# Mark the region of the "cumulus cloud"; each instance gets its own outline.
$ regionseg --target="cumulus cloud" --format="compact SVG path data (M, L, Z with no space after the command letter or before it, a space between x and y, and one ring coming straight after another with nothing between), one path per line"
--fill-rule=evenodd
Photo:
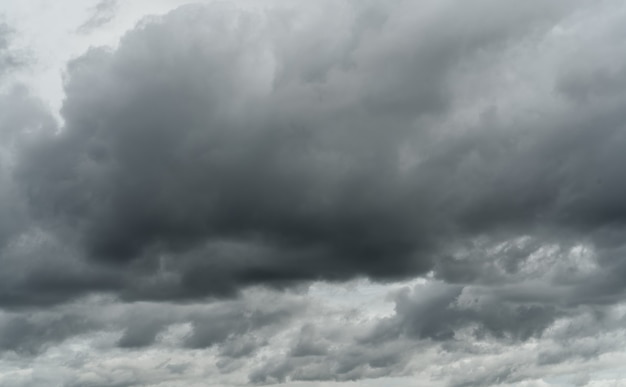
M503 16L486 24L473 6L460 24L457 5L429 3L420 14L404 3L358 5L351 2L328 4L333 14L293 9L245 13L226 6L185 6L161 19L144 23L125 37L116 51L95 48L69 65L63 114L66 124L61 133L27 152L19 167L19 179L37 219L69 237L92 262L119 265L136 272L136 279L120 290L130 298L171 298L233 294L242 286L264 284L281 287L301 280L346 279L361 275L382 280L421 274L431 270L442 245L509 226L513 216L520 232L536 232L527 220L558 204L540 187L528 195L547 195L544 200L509 196L518 180L506 181L510 160L518 156L522 163L535 163L538 158L512 144L507 158L492 154L491 169L476 167L473 173L485 175L468 184L465 159L478 148L498 147L504 155L507 144L491 135L494 130L482 128L439 142L426 121L442 119L453 106L451 78L464 61L489 52L496 55L525 34L540 32L572 11L573 3L534 4L510 10L488 1L477 4L501 12ZM450 26L446 34L433 34L443 24ZM338 28L320 29L322 19ZM503 178L503 185L480 181ZM489 209L500 201L502 209ZM545 175L529 176L543 181Z
M39 382L16 371L28 359L55 367L42 380L63 385L155 385L160 381L193 383L212 376L223 385L357 380L421 375L425 381L456 386L545 385L557 374L579 385L599 383L593 367L619 365L623 331L625 186L621 174L625 141L626 11L617 1L530 1L512 5L493 0L403 2L345 1L275 5L246 10L228 4L186 5L162 16L148 18L126 33L116 48L94 47L67 64L61 128L43 105L22 86L11 85L0 96L0 338L2 357L18 365L0 379L9 386ZM419 279L388 294L389 314L367 317L367 304L339 310L311 299L310 283L322 281L336 285L359 278L386 284ZM97 28L110 20L116 2L104 1L82 29ZM8 60L7 30L0 30L0 77L13 65ZM88 361L61 367L54 360L62 353L91 353ZM131 366L120 360L139 352L151 355ZM211 360L205 371L194 354ZM94 371L94 361L112 372Z

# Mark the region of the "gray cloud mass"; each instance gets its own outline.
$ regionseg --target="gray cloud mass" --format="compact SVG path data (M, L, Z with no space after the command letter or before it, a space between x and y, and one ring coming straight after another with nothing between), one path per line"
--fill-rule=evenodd
M148 17L126 33L116 47L93 47L67 64L61 125L29 89L10 76L22 66L10 47L10 28L0 28L0 385L126 386L139 385L187 385L207 379L226 385L335 381L421 376L436 386L551 386L549 377L567 375L572 384L595 386L594 368L619 363L624 342L626 186L622 171L626 141L626 12L618 1L530 1L511 3L493 0L403 2L341 0L244 10L229 3L184 5L164 15ZM359 278L389 286L390 313L367 317L367 307L335 308L314 299L313 282L340 287ZM112 19L116 1L102 1L81 29L103 28ZM29 358L43 367L31 374L17 372ZM150 354L129 365L122 359L135 353ZM50 361L67 357L65 365L46 371Z
M342 25L342 30L325 33L303 15L285 15L277 11L261 15L241 13L224 7L184 7L157 22L148 22L125 36L116 52L94 49L70 64L63 115L67 123L61 134L30 148L17 172L36 219L79 243L81 251L97 264L121 265L153 280L157 270L169 270L172 280L152 287L134 279L120 290L130 298L172 298L232 294L241 286L256 284L283 285L302 280L340 280L362 275L377 279L404 278L431 270L442 245L507 227L511 233L534 233L532 219L545 213L548 227L564 228L556 186L537 170L542 151L537 144L506 144L514 133L498 139L490 128L481 128L438 145L422 119L442 117L450 107L448 76L463 60L486 50L498 52L510 40L566 13L571 5L557 2L538 13L537 6L511 10L517 16L484 24L472 13L447 34L429 35L428 30L445 23L453 26L457 13L440 5L418 25L404 19L408 5L364 6L346 3L328 23ZM538 187L528 192L518 189L521 180L509 174L511 160L518 158L517 170L529 169L526 184ZM418 165L403 166L402 145L416 144L405 150L424 158ZM572 203L572 217L587 226L584 198L580 204ZM484 148L483 161L469 172L465 159ZM465 181L471 173L479 175L471 182ZM302 51L309 45L324 49ZM302 27L293 26L301 18Z

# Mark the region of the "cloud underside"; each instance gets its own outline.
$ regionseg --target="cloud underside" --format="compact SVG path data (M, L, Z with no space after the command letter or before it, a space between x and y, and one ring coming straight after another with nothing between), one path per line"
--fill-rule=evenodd
M581 1L528 1L510 6L495 0L478 0L460 4L449 1L405 2L347 1L279 6L247 12L228 5L186 5L165 16L148 18L126 34L117 48L93 48L67 65L61 128L41 104L22 87L11 87L0 98L0 272L0 349L11 356L44 358L74 342L95 346L113 357L134 351L173 348L182 354L211 352L222 375L243 374L252 384L297 380L352 380L426 372L435 380L458 386L489 385L538 379L548 369L576 374L574 366L616 351L624 336L621 303L626 287L625 249L626 191L622 170L625 161L626 12L616 0L597 4ZM418 278L422 281L391 293L392 314L369 318L319 305L306 296L306 287L317 280L335 284L360 278L386 284ZM161 379L200 373L192 360L160 366ZM0 28L0 77L18 67L3 37L9 34ZM140 383L126 378L75 380L68 374L55 379L76 385ZM515 367L514 348L526 358L524 367ZM94 296L113 317L94 311ZM488 361L488 372L464 372ZM445 364L457 364L456 372L444 373ZM260 301L252 288L273 299Z

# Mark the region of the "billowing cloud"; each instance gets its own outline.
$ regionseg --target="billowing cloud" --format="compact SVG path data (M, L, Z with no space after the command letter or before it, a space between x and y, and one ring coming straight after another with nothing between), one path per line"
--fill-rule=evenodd
M509 10L489 1L479 3L503 14L487 24L471 6L461 24L456 4L433 4L420 13L404 3L358 5L350 2L328 5L332 15L307 8L244 13L225 6L186 6L157 21L147 22L128 34L115 52L95 48L69 65L63 114L66 124L61 133L27 152L19 168L19 178L36 218L77 242L82 253L98 264L122 265L136 276L120 290L130 298L173 298L235 293L242 285L265 284L280 286L302 280L345 279L363 275L380 280L422 274L432 269L442 246L504 227L523 227L514 232L535 232L529 220L558 205L548 186L529 193L543 198L510 197L519 180L506 181L513 157L530 164L532 184L541 184L546 177L535 172L534 144L518 147L492 135L495 129L481 128L441 141L429 126L428 120L442 120L454 106L451 80L464 62L487 53L497 55L527 33L539 33L571 11L572 3L536 4ZM491 168L472 167L463 160L484 148ZM451 26L445 34L433 34L443 24ZM546 220L547 227L559 222L558 214ZM322 19L338 28L320 29ZM499 147L499 153L488 154L489 147ZM484 175L467 182L470 173Z
M94 47L67 64L61 126L26 87L8 79L0 96L0 355L0 385L152 385L216 380L219 385L334 382L418 376L428 385L477 386L506 385L549 385L566 379L576 386L603 383L598 369L618 366L623 358L618 349L626 342L624 323L626 186L623 178L626 108L626 10L618 1L529 1L513 5L494 0L402 2L344 0L301 4L279 3L247 9L227 4L185 5L163 16L148 17L127 33L116 47ZM316 300L314 282L336 290L365 279L383 308L351 302L358 289ZM7 30L0 28L0 77L13 65ZM86 28L106 25L116 2L103 1ZM24 365L31 361L50 371L39 379ZM69 354L89 359L59 365L58 359ZM138 352L146 356L129 364L128 359Z

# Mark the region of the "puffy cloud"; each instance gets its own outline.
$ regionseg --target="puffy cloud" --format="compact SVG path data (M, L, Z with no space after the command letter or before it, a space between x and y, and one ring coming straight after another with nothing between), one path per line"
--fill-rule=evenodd
M557 375L579 385L602 383L594 368L620 365L623 336L625 186L622 177L625 109L625 8L616 1L529 1L511 6L496 0L403 2L348 1L287 4L246 11L225 4L184 6L162 17L148 18L126 34L117 48L93 48L68 64L62 128L58 128L46 109L21 86L6 88L0 98L0 270L0 350L7 363L0 367L0 383L10 385L145 385L197 383L213 378L218 385L327 382L419 375L423 381L458 386L549 385ZM339 282L363 277L383 283L419 277L417 284L392 292L388 300L396 307L386 316L370 316L363 305L341 309L315 303L305 287L313 281ZM0 76L12 66L10 49L0 30ZM93 24L106 23L113 2L100 2ZM88 359L59 365L58 358L86 354ZM23 365L31 359L47 370L40 374Z
M146 23L127 34L116 51L95 48L69 65L63 114L66 124L61 133L32 148L21 160L19 178L35 215L66 243L75 243L94 264L117 265L134 277L119 288L124 297L156 299L235 294L243 286L261 284L282 287L304 280L340 280L362 275L381 280L424 274L433 268L443 246L506 226L515 218L516 232L536 232L527 220L558 204L539 189L528 193L542 198L510 197L518 181L508 177L511 160L535 163L534 142L522 150L486 128L440 140L427 121L444 121L454 107L452 79L464 62L488 54L496 56L529 33L540 33L575 9L575 2L534 3L509 9L487 0L468 5L462 18L457 4L434 2L418 6L397 2L387 4L346 2L245 13L227 6L188 6ZM472 167L464 159L483 150L493 168ZM482 17L485 8L502 15L486 23ZM544 181L532 164L529 178ZM471 173L480 175L470 183L466 180Z

